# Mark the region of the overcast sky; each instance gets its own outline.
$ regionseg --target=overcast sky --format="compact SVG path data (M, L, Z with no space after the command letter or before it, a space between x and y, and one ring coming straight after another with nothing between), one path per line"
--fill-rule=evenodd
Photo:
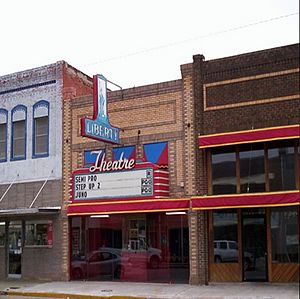
M0 49L0 76L64 60L88 75L101 74L124 88L177 79L181 78L180 69L181 64L192 62L192 55L203 54L207 60L285 45L299 42L299 5L298 0L158 0L86 0L82 1L72 0L2 0L0 4L0 26L1 30Z

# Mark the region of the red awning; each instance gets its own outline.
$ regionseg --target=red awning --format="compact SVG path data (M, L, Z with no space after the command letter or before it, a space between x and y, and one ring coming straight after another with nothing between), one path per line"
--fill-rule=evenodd
M226 195L206 196L192 197L192 209L195 210L221 209L228 208L237 208L256 207L260 207L294 205L299 205L299 200L300 198L299 191L287 191L283 192L264 193L242 194Z
M208 135L199 136L198 140L200 148L204 148L222 146L235 144L239 144L253 142L259 142L276 140L285 139L292 139L300 137L300 125L292 125L290 126L276 127L250 130L234 132L221 133Z
M140 200L142 199L134 200L117 200L111 201L79 203L73 203L67 206L67 212L68 216L82 215L103 214L130 213L158 212L169 211L183 211L189 209L190 198L184 198L182 199L152 199Z

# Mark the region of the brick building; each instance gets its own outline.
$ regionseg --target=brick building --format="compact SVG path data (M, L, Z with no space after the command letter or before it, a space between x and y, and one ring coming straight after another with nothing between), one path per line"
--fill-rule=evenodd
M71 140L66 151L64 163L72 167L65 169L64 183L66 187L73 172L77 171L73 181L73 199L68 208L68 214L70 218L71 254L71 279L101 279L135 281L170 282L188 282L189 276L188 212L189 204L186 191L190 170L185 165L189 158L184 149L188 146L185 131L190 117L184 108L189 106L190 96L184 98L182 92L182 80L178 80L151 85L108 92L108 112L111 123L121 129L119 145L105 143L81 136L81 118L93 115L93 96L71 98L65 106L64 114L70 119L64 119L70 125L65 127L65 138ZM103 171L94 172L101 180L101 186L96 199L84 198L76 190L88 190L76 183L81 168L96 165L95 160L100 150L105 156L105 161L119 161L123 158L134 162L134 167L127 171ZM69 188L65 188L65 197L69 196ZM88 175L94 174L90 171Z
M201 55L195 55L193 63L181 65L182 79L178 80L112 92L108 92L108 110L111 122L121 129L121 145L110 145L82 137L80 118L95 116L95 96L70 99L64 113L70 117L69 126L65 126L65 137L70 140L64 162L72 168L65 168L65 198L69 193L67 182L72 178L71 201L67 212L70 219L70 279L78 279L164 282L202 284L217 281L268 281L273 282L296 281L299 267L298 259L299 147L299 45L288 46L208 61ZM137 167L150 162L169 173L168 191L163 196L137 197L108 196L109 191L94 199L86 186L91 170L102 161L118 161L121 152L129 159L134 158ZM106 177L113 178L112 173L105 173L94 180ZM94 161L99 152L104 153L105 158ZM149 260L155 256L155 263Z
M107 79L95 75L93 80L64 63L54 64L55 71L31 83L25 72L2 77L0 93L0 129L0 149L5 148L5 155L0 155L3 174L14 165L14 170L0 182L0 263L6 267L0 269L0 278L10 274L10 245L17 245L12 260L21 255L22 277L34 278L33 270L41 278L157 282L202 284L213 282L265 281L274 282L298 281L299 264L299 108L299 44L292 45L208 61L201 55L194 55L192 63L181 65L182 79L122 90L112 91L106 89ZM9 136L13 126L15 106L22 104L30 113L27 137L36 118L43 117L45 109L34 114L40 100L48 101L50 125L52 116L58 121L53 134L58 140L56 150L52 152L56 160L57 175L35 172L36 168L25 174L37 176L33 180L15 175L20 167L16 163L24 161L10 161L11 145L3 140L15 140ZM31 158L34 143L31 139L26 145L31 164L39 162L38 166L49 172L53 164L44 159ZM53 244L27 244L26 236L36 229L35 237L42 231ZM32 96L34 89L46 88L43 83L48 81L56 87L52 97L45 95ZM56 115L51 112L53 99L63 112ZM32 92L24 96L32 102L27 103L21 96L24 91ZM21 242L12 243L14 237L21 237ZM33 264L37 257L46 263ZM21 112L14 121L23 120ZM22 187L26 189L26 197L22 196ZM38 70L29 72L41 76Z
M192 197L192 208L197 211L198 223L198 230L205 228L205 238L200 233L198 254L191 256L191 264L199 265L199 280L207 275L207 268L201 266L202 261L207 261L208 281L250 281L289 282L299 280L299 136L300 110L299 87L299 43L282 47L208 61L199 55L195 56L191 73L194 77L194 97L197 119L195 124L200 148L197 153L197 196Z
M63 230L64 216L62 209L62 162L63 142L62 138L63 116L63 99L71 94L86 94L91 92L91 79L64 62L58 62L49 65L0 77L0 240L0 279L8 277L21 277L27 279L49 279L58 280L63 278L62 273L64 238Z

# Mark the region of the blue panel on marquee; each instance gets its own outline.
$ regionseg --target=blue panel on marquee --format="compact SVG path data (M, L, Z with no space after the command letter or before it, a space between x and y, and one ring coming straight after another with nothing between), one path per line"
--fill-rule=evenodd
M119 160L122 153L123 153L123 158L130 159L135 158L135 146L127 146L123 147L113 148L113 159L115 160Z
M146 144L144 146L144 160L155 164L162 164L167 165L168 163L168 154L167 150L168 143L166 142L162 142L158 143Z
M95 164L98 154L99 151L102 151L100 158L102 157L102 156L105 152L105 150L85 150L84 153L84 166L87 167L88 167Z

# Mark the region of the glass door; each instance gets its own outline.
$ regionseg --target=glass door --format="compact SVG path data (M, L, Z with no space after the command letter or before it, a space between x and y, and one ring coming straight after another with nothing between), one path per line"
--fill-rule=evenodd
M242 219L243 253L243 281L267 281L267 257L266 234L265 208L254 208L252 209L242 209Z
M9 261L8 266L9 264L9 269L8 276L10 277L14 277L18 278L21 277L21 267L22 245L22 222L20 221L13 221L9 223L8 242L9 248L8 246L9 254Z

